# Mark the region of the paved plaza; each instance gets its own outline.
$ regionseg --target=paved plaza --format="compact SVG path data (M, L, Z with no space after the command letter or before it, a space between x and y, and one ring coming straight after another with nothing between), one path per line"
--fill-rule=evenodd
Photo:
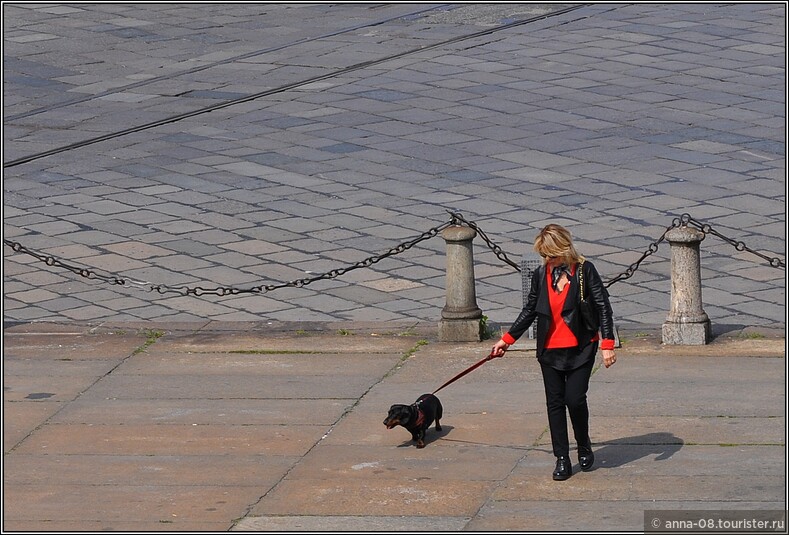
M786 48L786 3L543 4L15 3L3 2L3 532L323 531L398 532L642 532L659 521L700 510L708 518L784 513L786 509ZM608 283L619 336L618 363L608 370L596 362L589 393L595 469L571 477L555 483L542 382L532 340L521 340L504 358L492 360L441 391L443 432L430 431L426 448L417 450L404 430L381 425L390 404L411 402L487 356L493 341L440 342L436 328L446 301L446 243L434 230L449 224L451 211L480 228L473 247L477 303L491 326L508 326L522 306L522 278L517 268L540 228L551 221L565 225ZM671 305L671 248L661 237L686 214L707 234L700 247L703 305L715 336L703 346L662 345L661 328Z
M183 325L159 322L151 325L84 326L38 323L13 326L4 331L4 530L48 532L280 531L447 532L473 531L590 532L643 532L654 518L676 518L684 511L705 511L704 519L742 511L750 517L786 511L786 496L785 357L785 338L779 334L727 333L705 346L661 346L659 332L623 330L617 364L607 370L598 361L589 386L590 432L596 457L593 471L579 472L575 450L571 454L575 473L567 482L550 479L554 465L539 366L527 340L437 393L444 407L441 432L428 431L426 448L417 450L404 428L386 429L382 422L391 403L410 403L485 357L493 343L438 343L434 327L359 322L316 324L295 323L276 330L260 324L224 322Z
M39 258L4 247L4 319L8 321L437 321L445 301L445 243L438 235L398 254L336 278L266 292L245 290L285 284L358 264L449 221L449 209L474 222L516 263L529 251L536 232L549 221L566 225L606 279L614 279L644 255L676 218L686 213L730 240L709 233L702 244L703 307L715 326L772 326L785 324L785 268L770 267L770 259L785 262L785 4L751 4L92 4L5 4L4 9L4 238L39 254ZM654 326L664 322L670 303L670 247L665 241L629 278L609 286L618 323ZM478 237L474 242L478 305L490 320L508 323L521 305L521 275ZM203 292L217 287L243 291L221 296ZM83 268L106 277L90 280L78 274ZM46 263L46 259L67 263L76 273Z

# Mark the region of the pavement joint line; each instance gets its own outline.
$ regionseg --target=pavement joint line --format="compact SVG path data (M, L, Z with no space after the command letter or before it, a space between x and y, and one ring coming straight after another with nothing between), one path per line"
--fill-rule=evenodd
M412 349L407 351L395 365L380 378L368 387L361 395L356 398L349 398L355 401L342 412L335 422L330 425L328 429L302 456L302 459L306 457L320 445L332 432L342 420L356 408L373 388L384 381L402 366L403 362L414 355L423 344L418 343ZM264 500L267 496L273 492L287 479L289 474L298 466L298 462L288 468L282 475L275 484L271 485L269 489L254 502L248 505L245 509L245 513L239 518L231 520L231 529L239 522L250 515L254 508Z
M584 6L581 4L547 14L505 24L501 26L451 38L442 41L393 54L380 58L363 62L345 67L329 73L312 77L234 99L124 129L33 154L3 163L3 168L10 168L50 156L139 132L162 126L229 107L255 100L268 96L286 92L300 87L336 77L417 53L479 37L546 18L564 14Z
M75 104L83 103L91 100L141 87L166 80L192 74L218 66L284 49L294 45L307 43L339 35L370 26L377 26L389 21L437 9L437 7L432 7L403 15L399 15L379 20L353 26L332 32L305 39L301 39L288 43L246 53L192 68L144 80L124 86L114 88L100 93L88 95L86 97L69 100L45 107L32 110L15 115L6 117L4 121L13 121Z

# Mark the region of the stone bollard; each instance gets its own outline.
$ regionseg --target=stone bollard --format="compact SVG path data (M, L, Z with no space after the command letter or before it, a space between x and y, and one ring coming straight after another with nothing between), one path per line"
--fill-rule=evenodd
M711 337L711 328L710 321L702 306L701 273L699 245L705 236L703 232L686 227L678 227L667 232L666 239L670 244L672 253L671 270L671 309L662 328L662 340L664 344L681 345L703 345L708 343Z
M480 329L480 321L483 313L476 304L475 281L472 242L477 233L471 228L462 226L452 226L443 230L441 234L446 242L446 260L447 264L446 281L446 305L442 310L438 333L440 341L461 342L481 340Z

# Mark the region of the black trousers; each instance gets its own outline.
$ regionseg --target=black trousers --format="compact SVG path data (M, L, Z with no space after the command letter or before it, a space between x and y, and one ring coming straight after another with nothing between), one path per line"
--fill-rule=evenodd
M557 370L541 362L542 373L545 389L548 418L554 456L569 456L569 442L567 422L567 413L569 413L577 446L582 450L591 451L591 443L589 435L589 413L586 396L593 367L595 361L591 359L588 363L572 370Z

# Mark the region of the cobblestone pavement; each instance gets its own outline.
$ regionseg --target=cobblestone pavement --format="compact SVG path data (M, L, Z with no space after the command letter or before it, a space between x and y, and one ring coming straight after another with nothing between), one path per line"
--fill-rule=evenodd
M336 278L259 294L193 295L179 289L248 288L313 277L378 255L449 220L450 209L473 221L515 261L528 252L536 231L550 220L566 225L606 278L623 273L684 212L750 249L785 262L785 4L688 4L35 4L4 3L4 226L4 237L46 257L144 284L120 286L86 278L4 246L4 321L437 321L445 301L443 240L436 236L394 256ZM785 270L710 233L702 244L703 305L715 328L785 325ZM617 318L624 325L660 325L670 308L670 248L665 242L629 278L610 287ZM477 302L491 321L510 322L521 305L521 275L476 238ZM151 286L180 290L160 293Z

